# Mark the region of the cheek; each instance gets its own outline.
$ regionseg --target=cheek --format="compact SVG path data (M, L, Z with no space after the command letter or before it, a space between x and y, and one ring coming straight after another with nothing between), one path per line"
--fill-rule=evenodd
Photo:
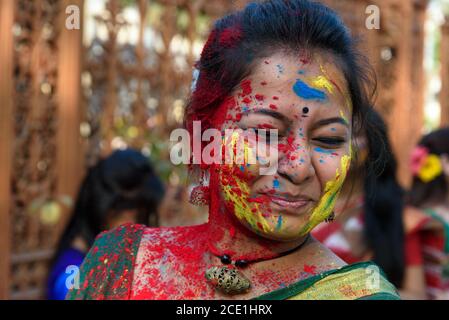
M315 169L315 173L323 189L326 184L326 182L335 179L336 174L337 170L341 172L341 160L344 155L343 151L333 151L330 153L314 152L312 156L312 162Z

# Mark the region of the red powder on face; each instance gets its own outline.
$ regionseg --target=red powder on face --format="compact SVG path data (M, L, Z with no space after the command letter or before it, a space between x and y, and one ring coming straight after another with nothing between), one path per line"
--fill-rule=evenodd
M279 100L279 98L280 97L276 96L271 97L275 100Z
M264 81L262 82L261 83L262 87L263 86L267 85L267 83L268 82Z
M258 101L263 101L265 97L263 96L265 95L260 94L256 94L255 97Z
M274 110L277 110L277 106L273 104L270 104L269 107Z
M233 238L235 237L235 228L231 226L229 230L230 233L230 237Z
M248 104L252 102L251 98L249 97L245 97L242 101L243 103Z
M263 196L259 196L254 198L248 198L247 202L252 202L261 204L262 203L267 203L271 200L265 195L261 195Z
M235 120L237 122L239 122L241 120L242 116L241 112L240 114L239 112L237 115L236 113Z
M242 81L240 87L241 85L242 92L241 96L246 96L252 93L251 80L247 79Z
M274 129L274 126L273 126L269 124L263 124L259 125L259 128L264 129Z
M304 64L308 64L309 63L309 59L305 57L301 58L300 57L300 62Z

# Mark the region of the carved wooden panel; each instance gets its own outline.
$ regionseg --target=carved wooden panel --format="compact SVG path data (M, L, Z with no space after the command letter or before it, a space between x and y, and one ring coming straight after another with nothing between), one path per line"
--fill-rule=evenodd
M446 16L445 22L442 28L442 33L440 54L441 58L441 74L442 84L440 93L441 113L441 120L440 125L441 127L445 126L445 127L449 126L449 16Z
M53 202L48 202L55 197L55 180L56 146L55 139L57 127L56 103L57 61L57 49L58 28L56 28L60 8L58 0L38 0L34 1L18 0L16 4L16 14L13 28L14 40L14 129L15 137L13 145L12 191L11 260L11 298L33 298L41 296L46 274L47 263L52 253L52 249L57 239L54 224L58 220L57 205Z

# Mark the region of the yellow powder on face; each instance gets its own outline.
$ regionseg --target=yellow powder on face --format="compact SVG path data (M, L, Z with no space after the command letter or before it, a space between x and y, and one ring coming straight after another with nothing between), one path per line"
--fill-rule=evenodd
M334 87L332 83L324 76L317 76L319 77L314 77L314 78L310 80L311 86L317 89L325 89L331 94L333 94L334 90Z
M227 202L232 204L234 209L234 213L238 219L249 224L254 230L259 230L265 232L273 231L262 214L260 208L260 204L254 202L252 206L248 200L250 192L250 189L247 183L234 175L233 179L236 183L232 185L224 184L220 178L220 180L224 194L224 197ZM224 143L230 148L231 152L238 151L235 148L240 137L237 131L231 135L229 143L225 138ZM249 146L247 141L243 139L244 154L245 160L253 159L249 157L253 156L252 150ZM226 172L232 172L233 164L226 164L227 168ZM247 167L243 164L244 167Z
M352 112L352 101L350 96L348 92L342 88L340 89L339 90L341 94L342 94L345 101L346 105L351 112ZM321 72L326 76L324 78L333 85L328 79L331 79L323 65L320 62L320 68ZM339 78L341 82L345 83L346 81L343 79L337 74L334 73L336 72L333 72L337 78L338 80Z
M329 217L333 210L335 205L335 203L345 179L350 166L351 156L346 155L341 158L341 174L337 168L335 179L327 182L325 187L324 194L321 198L317 206L313 211L308 222L305 227L301 230L300 234L301 236L305 235L311 231L315 227ZM352 154L352 151L349 152Z
M256 230L260 230L264 232L270 232L274 230L271 228L262 214L258 203L254 203L254 213L251 209L250 204L248 201L249 193L249 189L248 184L235 177L236 186L231 186L222 184L224 195L225 200L232 203L234 207L234 213L238 219L249 224L252 228ZM233 191L233 188L237 188L241 191L238 193Z

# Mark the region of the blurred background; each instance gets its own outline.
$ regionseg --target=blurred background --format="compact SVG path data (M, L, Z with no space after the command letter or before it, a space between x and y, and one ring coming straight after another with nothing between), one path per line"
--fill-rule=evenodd
M202 0L0 0L0 299L44 299L48 267L59 239L70 217L77 191L88 168L115 150L130 147L137 149L150 158L156 172L163 181L167 192L158 212L160 226L196 224L207 220L207 214L188 203L189 182L186 166L173 166L169 160L169 132L182 125L183 114L190 90L194 62L198 58L212 22L225 13L244 6L248 1ZM449 0L322 0L339 12L354 34L360 36L362 49L368 56L377 73L378 91L376 107L387 121L395 154L399 162L398 178L406 188L411 180L408 166L411 150L422 134L449 123ZM368 30L365 25L367 6L373 4L380 8L380 29ZM80 9L80 28L70 30L65 27L70 4Z

